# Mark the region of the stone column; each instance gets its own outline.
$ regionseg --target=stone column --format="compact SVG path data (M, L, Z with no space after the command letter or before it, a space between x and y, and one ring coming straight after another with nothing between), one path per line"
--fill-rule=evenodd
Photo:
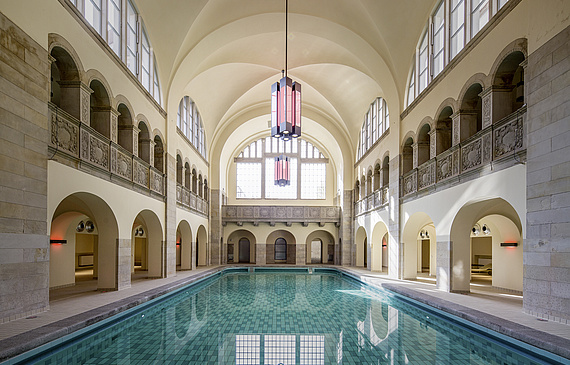
M306 245L305 243L301 244L297 243L296 246L296 260L295 264L298 265L305 265L306 263Z
M511 87L506 87L492 86L482 91L479 95L482 100L482 129L484 129L492 124L510 114L512 107L511 93L512 89Z
M165 171L166 169L166 184L165 188L166 198L166 241L164 247L165 256L163 263L163 267L165 267L165 277L176 276L176 231L177 229L176 222L176 159L173 155L165 154L166 162ZM195 259L192 264L192 268L195 269ZM194 246L191 251L194 255Z
M437 235L438 240L436 244L436 286L438 290L449 292L451 291L451 265L452 245L448 237L446 239L440 235Z
M343 203L341 209L342 213L341 220L341 225L339 229L339 236L341 241L339 242L340 258L340 264L344 266L348 266L352 264L353 253L352 255L353 247L353 198L352 200L353 190L344 190L343 199Z
M266 248L266 243L262 242L258 242L255 246L255 252L256 258L255 258L257 266L258 265L266 265L267 261Z
M116 289L119 290L126 289L131 287L131 264L132 256L131 251L132 249L130 237L125 239L117 239L117 248L116 246L117 257L116 261L117 265L117 270Z
M210 212L209 220L210 230L211 254L211 265L218 265L222 264L222 256L223 252L222 247L221 240L223 236L222 215L222 203L221 190L217 189L211 189L210 200L209 204Z
M413 158L412 168L414 168L414 169L418 167L418 144L417 142L412 144Z
M61 81L59 82L61 94L61 109L65 110L82 123L90 126L90 96L93 91L86 85L80 81ZM49 75L49 70L47 74Z
M388 249L388 277L399 278L403 277L403 255L402 253L403 247L400 247L400 239L399 234L400 230L399 223L399 212L400 168L399 162L400 156L398 155L389 162L389 176L388 199L389 218L388 227L389 236Z
M435 158L437 155L436 138L437 140L436 132L437 131L432 129L429 133L430 138L429 147L429 151L430 159Z

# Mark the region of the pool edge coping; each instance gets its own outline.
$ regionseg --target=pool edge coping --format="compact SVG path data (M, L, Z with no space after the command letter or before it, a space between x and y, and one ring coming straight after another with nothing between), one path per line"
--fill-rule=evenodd
M9 365L18 360L19 356L78 331L106 320L114 316L164 296L192 284L199 282L225 270L240 267L253 267L286 269L291 266L283 265L260 266L252 265L230 265L215 267L183 279L147 290L142 292L69 317L45 325L2 340L0 340L0 364ZM376 288L388 290L423 304L522 342L564 358L570 360L570 340L505 319L412 289L398 284L399 280L384 278L388 280L393 280L393 283L373 283L363 280L364 275L345 267L323 265L318 268L332 269L356 279L366 285ZM311 265L290 267L296 269L311 268Z

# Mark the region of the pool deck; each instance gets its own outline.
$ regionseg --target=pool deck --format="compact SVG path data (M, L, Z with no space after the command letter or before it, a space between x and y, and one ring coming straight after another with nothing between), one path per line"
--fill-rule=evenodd
M229 266L212 266L189 271L178 271L175 277L159 279L134 279L129 289L106 292L96 291L96 281L80 282L72 287L57 289L50 292L50 310L36 315L0 324L0 361L4 361L123 311L189 284ZM388 289L462 318L556 354L570 360L570 325L539 319L522 312L522 296L494 289L488 286L471 285L471 293L467 295L443 292L436 289L434 284L420 281L409 281L389 279L384 274L367 271L361 268L320 265L311 265L311 267L331 267L351 274L371 285Z

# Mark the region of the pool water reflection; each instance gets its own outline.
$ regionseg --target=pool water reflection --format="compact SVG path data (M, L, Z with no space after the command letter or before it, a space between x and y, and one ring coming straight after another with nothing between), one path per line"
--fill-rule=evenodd
M86 338L76 341L36 362L42 364L215 364L415 364L537 364L539 360L527 358L516 350L504 347L495 341L481 337L448 321L404 302L386 292L371 290L351 279L333 273L291 273L281 271L273 273L227 273L211 279L136 313Z

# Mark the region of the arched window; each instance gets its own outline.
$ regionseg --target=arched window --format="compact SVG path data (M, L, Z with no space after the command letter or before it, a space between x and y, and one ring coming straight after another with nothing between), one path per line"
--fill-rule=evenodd
M252 142L244 147L235 159L236 167L236 197L252 199L300 199L326 199L326 165L329 161L316 146L306 140L299 138L286 141L270 137L266 137ZM274 169L275 157L284 154L290 158L290 174L291 180L290 185L282 187L274 184Z
M365 154L367 150L373 146L375 142L385 134L389 127L389 114L386 100L378 96L370 105L369 109L365 115L360 134L360 141L358 147L358 160Z
M412 148L413 140L410 136L404 144L402 151L402 170L403 174L407 173L413 169L413 150Z
M191 171L188 162L186 162L184 168L184 184L185 188L190 189L191 179Z
M164 172L164 163L163 165L164 157L164 147L161 139L158 135L154 137L154 167L160 171L160 172Z
M187 96L185 96L180 100L177 118L177 127L186 138L189 143L206 159L207 158L206 151L206 147L204 130L200 114L197 109L196 104Z
M275 244L275 251L274 258L276 261L279 260L287 260L287 243L285 239L281 237L276 239Z
M178 184L182 184L183 182L183 167L182 160L179 154L177 157L176 162L177 160L176 169L176 181Z

